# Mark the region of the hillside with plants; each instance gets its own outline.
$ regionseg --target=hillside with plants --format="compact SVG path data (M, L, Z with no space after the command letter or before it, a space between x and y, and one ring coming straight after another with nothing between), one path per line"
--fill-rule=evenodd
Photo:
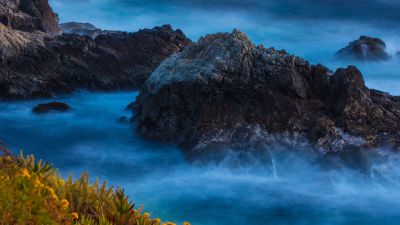
M0 158L0 224L6 225L11 224L36 225L41 224L45 225L60 224L68 225L72 224L79 225L172 225L175 223L169 222L163 222L158 218L152 218L149 213L143 212L143 206L137 208L125 194L124 190L120 188L107 187L106 182L100 183L97 178L92 184L88 174L82 174L79 179L74 180L71 176L64 180L55 168L51 165L41 160L35 160L33 155L27 156L23 156L22 151L18 157L14 157L10 152L3 148ZM190 225L187 221L183 225Z

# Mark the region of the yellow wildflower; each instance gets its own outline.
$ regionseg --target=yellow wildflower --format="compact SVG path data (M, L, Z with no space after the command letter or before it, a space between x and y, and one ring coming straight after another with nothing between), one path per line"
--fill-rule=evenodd
M26 168L23 168L21 171L22 176L26 178L30 178L31 176L29 172Z
M186 221L182 223L184 224L182 225L192 225L188 222Z
M39 179L38 178L37 176L34 182L36 188L37 187L41 186L41 183Z
M55 194L54 189L50 188L51 187L46 187L46 188L50 194L51 197L56 201L58 201L58 196Z
M146 213L143 214L146 219L149 218L150 218L150 214L146 212Z
M174 223L170 222L166 222L166 225L177 225Z
M69 203L66 199L62 199L61 202L61 206L65 209L67 209L69 207Z
M158 218L154 219L154 220L156 224L160 224L161 223L161 219Z
M74 212L75 213L71 213L71 217L72 216L74 220L78 220L79 218L79 217L78 213Z

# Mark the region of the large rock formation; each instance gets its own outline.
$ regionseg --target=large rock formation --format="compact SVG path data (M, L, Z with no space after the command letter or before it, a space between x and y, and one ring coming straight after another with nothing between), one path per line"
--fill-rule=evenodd
M337 57L344 59L348 59L366 61L384 61L390 59L391 57L386 51L386 45L384 41L378 38L374 38L365 36L361 36L359 39L350 43L346 47L342 49L337 52Z
M147 138L176 143L193 153L203 152L208 149L256 149L275 143L300 146L304 144L313 146L322 151L338 151L349 146L376 146L382 144L398 145L400 138L400 97L395 97L385 93L368 89L360 72L353 66L343 69L339 69L334 73L322 65L311 65L303 59L281 51L252 44L245 34L236 30L231 33L220 33L206 36L188 47L184 51L165 60L147 80L136 100L135 117L139 132Z
M72 91L78 88L85 88L91 90L110 90L140 87L149 74L157 67L162 60L171 54L180 51L190 42L180 30L175 31L168 25L151 29L141 30L135 33L115 32L97 36L94 40L88 36L70 35L64 35L53 37L39 31L27 32L12 30L0 24L0 96L7 98L25 98L47 96L57 93L64 93Z
M46 32L52 34L59 34L61 30L60 29L58 23L59 22L58 15L54 13L49 5L47 0L0 0L0 23L1 23L10 28L24 31L31 32L38 30Z
M168 25L151 29L145 29L134 33L118 32L103 32L95 38L71 34L58 35L61 31L58 25L58 18L51 8L46 0L0 0L0 97L7 98L27 98L49 96L54 94L70 92L78 88L84 88L92 90L110 90L140 87L149 74L158 66L160 62L170 55L183 49L191 41L179 30L174 30Z

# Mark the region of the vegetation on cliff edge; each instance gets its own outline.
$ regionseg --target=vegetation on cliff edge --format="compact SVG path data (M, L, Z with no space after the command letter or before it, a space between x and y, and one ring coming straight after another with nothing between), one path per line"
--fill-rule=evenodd
M64 180L57 171L50 165L40 160L36 161L33 155L24 157L22 153L17 157L14 157L10 154L0 154L0 224L49 225L55 224L94 225L171 225L175 223L167 222L163 222L157 218L151 218L149 213L144 212L142 207L136 208L125 194L123 189L117 188L107 187L106 182L101 183L96 179L95 183L90 183L89 174L82 174L79 179L75 180L70 176L68 179ZM190 225L187 221L183 225Z

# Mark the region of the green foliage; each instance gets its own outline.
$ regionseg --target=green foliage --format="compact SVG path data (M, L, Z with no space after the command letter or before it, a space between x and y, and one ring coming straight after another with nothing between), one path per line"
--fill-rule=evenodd
M119 188L115 189L107 187L106 182L100 184L97 179L91 184L89 175L85 173L81 175L79 179L75 180L71 176L65 181L53 166L40 160L36 161L34 156L23 157L22 151L16 159L9 155L0 157L0 224L15 224L34 225L38 224L51 225L56 224L77 225L175 225L171 222L161 223L161 219L151 219L149 213L142 213L143 207L134 210L134 204L130 202L123 189ZM183 225L190 225L187 221Z

